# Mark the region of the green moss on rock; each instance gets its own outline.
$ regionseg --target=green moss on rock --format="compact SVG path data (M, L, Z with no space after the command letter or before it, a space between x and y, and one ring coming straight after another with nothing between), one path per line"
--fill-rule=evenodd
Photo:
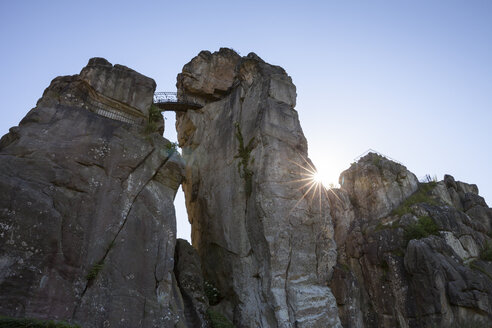
M245 146L241 130L239 125L236 121L235 126L235 134L239 144L237 152L239 152L235 156L235 158L239 158L238 169L240 176L244 179L245 183L245 191L247 196L249 197L252 191L252 182L253 172L248 166L250 162L251 150L253 150L255 138L251 138L247 145ZM253 158L251 162L255 161Z
M74 325L66 323L67 322L48 320L44 320L21 318L15 318L3 316L0 316L0 327L5 328L82 328L78 325Z
M431 217L427 216L424 216L419 218L417 222L409 225L404 228L405 232L405 238L407 242L413 239L419 239L424 238L430 235L438 235L439 229L437 225Z
M213 310L209 309L208 308L207 312L210 322L212 328L235 328L234 324L221 314Z
M421 203L425 203L433 205L438 205L435 199L432 198L431 193L434 188L435 188L437 183L433 181L426 183L420 183L417 191L409 197L397 208L391 214L401 216L407 213L412 213L411 206Z

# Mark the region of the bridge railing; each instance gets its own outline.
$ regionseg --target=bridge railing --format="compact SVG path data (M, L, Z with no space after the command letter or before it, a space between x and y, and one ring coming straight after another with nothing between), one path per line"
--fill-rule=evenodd
M374 153L381 156L386 158L387 159L397 163L403 166L403 165L401 162L394 159L382 153L372 149L369 149L354 159L354 161L355 163L359 161L361 158L370 153Z
M178 102L177 93L178 92L155 92L153 98L153 102L156 103L176 102Z

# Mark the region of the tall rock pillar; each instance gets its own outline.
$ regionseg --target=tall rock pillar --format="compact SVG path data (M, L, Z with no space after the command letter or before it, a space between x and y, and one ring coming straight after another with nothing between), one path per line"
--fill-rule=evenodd
M220 295L217 307L240 327L340 327L335 300L327 284L336 260L336 249L333 239L333 228L328 206L320 187L303 187L312 164L307 156L307 144L295 110L296 90L290 78L282 68L268 64L252 53L243 58L228 48L213 53L204 51L184 66L182 73L178 75L178 96L205 105L200 111L190 111L177 115L178 138L186 164L184 187L189 218L192 225L192 240L200 255L206 280L218 288Z

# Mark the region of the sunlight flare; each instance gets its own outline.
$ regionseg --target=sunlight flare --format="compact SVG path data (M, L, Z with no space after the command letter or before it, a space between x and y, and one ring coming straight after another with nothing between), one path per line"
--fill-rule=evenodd
M328 174L324 173L324 171L317 170L309 160L300 155L304 163L298 163L288 160L303 170L300 173L300 178L290 182L293 182L303 184L297 189L302 190L303 195L294 206L291 211L297 207L302 200L307 199L310 201L316 200L319 204L319 210L322 211L322 198L328 198L328 191L333 193L337 198L337 196L331 189L336 187L336 185Z

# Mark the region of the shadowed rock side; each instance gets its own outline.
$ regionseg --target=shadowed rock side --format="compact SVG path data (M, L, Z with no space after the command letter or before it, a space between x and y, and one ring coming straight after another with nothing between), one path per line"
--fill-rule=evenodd
M307 156L307 146L295 109L296 91L291 79L282 68L268 64L252 53L243 58L228 48L212 53L204 51L183 67L183 71L178 77L178 97L190 99L205 105L200 111L177 114L178 139L187 165L183 188L185 192L188 213L192 228L192 240L199 253L207 283L216 287L220 296L213 308L228 317L239 327L340 327L335 300L327 284L331 275L336 256L331 219L325 196L317 194L313 200L314 188L309 191L306 198L301 198L308 188L302 188L307 168L312 165Z
M204 286L204 281L201 272L201 263L197 251L185 240L181 239L177 239L175 250L175 267L174 271L182 296L184 313L186 319L187 327L200 328L208 327L208 319L206 313L209 307L208 300L205 295Z
M492 211L478 194L477 186L455 181L451 176L445 176L444 181L436 182L417 183L415 176L404 167L371 152L340 175L341 189L333 189L330 194L331 212L335 226L335 237L338 247L338 261L331 284L333 292L337 300L341 321L344 327L492 327L492 244L491 233Z
M176 228L173 201L182 179L183 162L179 155L171 150L170 143L157 133L145 131L144 123L147 119L155 85L154 81L123 66L113 66L103 59L96 58L78 75L55 78L33 110L1 140L0 145L0 279L0 314L15 317L59 319L77 323L84 327L187 327L184 316L184 306L173 271ZM104 109L117 115L128 113L143 119L139 124L125 123L98 113L96 105L103 103Z

